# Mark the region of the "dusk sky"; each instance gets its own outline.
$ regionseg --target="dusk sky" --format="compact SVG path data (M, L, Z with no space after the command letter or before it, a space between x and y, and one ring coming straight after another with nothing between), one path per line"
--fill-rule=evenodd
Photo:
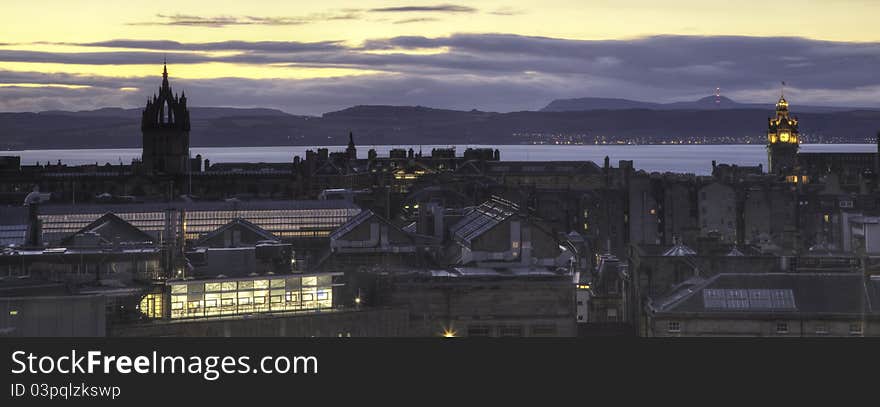
M421 105L442 108L506 111L539 109L555 98L612 97L661 102L698 99L720 87L724 95L741 102L774 102L783 80L792 104L880 107L880 0L737 1L733 2L675 0L609 1L480 1L458 2L349 1L225 1L156 0L144 1L4 0L0 20L0 111L85 110L107 107L135 107L143 105L160 84L163 58L167 57L173 88L185 91L193 106L272 107L296 114L317 114L360 104Z

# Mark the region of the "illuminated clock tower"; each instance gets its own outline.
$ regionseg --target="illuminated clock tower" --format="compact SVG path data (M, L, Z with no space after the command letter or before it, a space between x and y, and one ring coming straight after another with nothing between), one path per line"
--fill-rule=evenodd
M799 142L798 123L797 118L791 116L789 110L789 104L782 96L779 100L776 105L775 117L769 119L769 125L767 139L768 163L768 170L770 174L786 175L791 174L794 170L796 165Z

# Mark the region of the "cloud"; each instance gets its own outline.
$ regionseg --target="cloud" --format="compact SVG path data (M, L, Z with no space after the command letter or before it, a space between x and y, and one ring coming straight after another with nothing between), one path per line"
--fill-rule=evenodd
M502 7L488 12L488 14L496 15L501 16L509 16L520 15L525 14L525 10L511 7Z
M188 14L156 14L156 20L131 22L126 25L139 26L180 26L214 28L220 28L230 26L246 26L250 25L273 26L293 26L331 21L359 19L370 13L380 14L403 13L434 13L461 14L478 13L478 9L467 6L451 4L441 4L437 5L384 7L368 9L356 8L339 9L299 16L259 16L243 15L233 16L229 15L213 16L207 16ZM433 19L413 19L394 20L395 25L415 22L434 21ZM500 9L502 13L490 12L494 14L507 15L503 14L505 9Z
M229 26L246 25L285 26L309 24L323 21L346 20L358 18L359 14L353 11L338 13L334 12L322 13L316 13L304 16L292 17L237 16L205 16L178 14L157 14L158 21L134 22L126 24L130 25L188 26L218 28Z
M274 52L295 52L341 50L348 48L340 41L325 41L308 43L291 41L259 41L255 42L239 41L231 41L196 43L184 43L167 40L136 40L119 39L98 42L80 43L59 42L49 44L91 47L141 49L156 51L251 51Z
M440 19L427 17L428 18L413 18L397 20L392 23L394 24L405 24L421 22L427 22L440 21L438 20Z
M425 12L461 13L476 13L478 10L474 8L466 6L450 4L439 4L441 5L421 6L401 6L393 7L373 8L368 10L369 12L386 13L402 13Z
M553 99L571 97L616 97L663 102L693 99L710 94L718 86L724 94L742 102L773 102L781 79L791 85L786 91L794 104L847 105L880 107L880 79L873 68L880 65L880 44L821 41L791 37L766 38L729 36L656 36L625 40L578 40L498 34L463 33L440 37L408 36L372 39L356 45L335 41L307 43L286 41L185 43L172 41L115 40L76 44L88 52L62 53L0 49L0 62L50 62L64 64L159 64L158 51L175 51L170 65L215 62L261 66L270 64L278 69L341 68L368 71L372 74L321 79L284 80L235 78L175 81L175 90L184 85L191 100L200 105L239 103L244 106L274 107L294 113L316 114L356 104L415 104L448 108L506 111L539 108ZM121 87L155 88L157 78L107 78L0 71L0 83L51 83L94 86L89 92L101 93L95 100L114 100ZM2 89L0 99L10 97L0 109L25 106L26 89ZM53 89L50 97L65 100L66 89ZM83 103L78 97L84 92L72 92L70 102ZM203 51L239 51L214 56ZM411 53L410 50L433 49L433 53ZM97 52L96 47L121 48ZM50 90L33 90L43 96Z

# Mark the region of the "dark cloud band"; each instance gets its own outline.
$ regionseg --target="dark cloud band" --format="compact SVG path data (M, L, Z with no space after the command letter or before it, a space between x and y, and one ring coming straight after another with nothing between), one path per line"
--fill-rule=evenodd
M405 36L372 40L356 45L335 41L307 43L289 41L185 43L170 41L117 40L66 45L121 48L117 51L70 53L0 50L1 62L36 62L97 65L158 64L167 50L173 77L173 65L215 62L256 65L271 64L279 69L322 68L350 68L384 73L322 80L258 80L236 79L184 81L202 91L203 104L224 103L220 95L238 92L244 94L229 100L247 101L247 105L274 107L296 113L318 113L359 103L414 104L463 109L475 108L504 111L538 108L553 98L591 96L628 98L651 101L682 100L706 95L716 88L745 102L756 102L772 96L781 79L790 84L792 95L801 97L800 103L876 106L880 103L880 80L874 70L880 63L880 44L821 41L792 37L770 38L727 36L657 36L628 40L587 41L499 34L458 34L442 37ZM3 72L0 81L77 84L112 90L121 87L154 87L155 78L93 78L35 75L31 78L12 78L16 72ZM437 49L437 53L406 53L418 49ZM213 55L205 51L238 51L234 54ZM261 102L255 89L265 89L266 99ZM276 89L296 95L282 96Z

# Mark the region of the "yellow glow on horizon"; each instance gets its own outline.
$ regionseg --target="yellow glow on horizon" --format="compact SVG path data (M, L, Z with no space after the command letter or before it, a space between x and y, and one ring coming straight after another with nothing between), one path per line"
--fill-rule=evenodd
M0 18L0 43L0 50L83 53L119 52L156 53L156 65L99 65L0 61L0 70L116 77L147 77L161 75L161 58L167 53L171 78L200 79L236 77L255 79L307 79L376 74L384 71L336 67L292 66L214 62L193 64L175 64L173 55L179 52L194 53L210 57L233 56L242 51L195 51L79 46L70 44L116 40L173 41L184 43L275 41L317 42L337 41L354 47L365 41L403 36L445 37L459 33L495 33L577 40L624 40L656 35L738 35L758 37L792 36L833 41L867 42L880 41L880 29L874 20L880 13L880 1L843 0L839 2L790 0L742 0L735 5L701 0L668 0L660 4L653 0L546 0L539 3L523 0L502 0L417 2L417 5L458 4L473 8L472 12L375 12L370 9L401 6L407 2L387 0L325 0L321 2L280 2L276 0L211 0L155 0L148 2L125 2L105 0L45 0L41 1L5 0ZM215 18L287 18L303 22L289 25L235 24L221 26L164 25L176 15ZM398 49L365 51L372 54L393 54L431 55L449 52L446 48L408 50ZM348 14L354 18L336 18Z
M27 44L0 44L0 50L57 53L68 53L74 55L80 53L132 52L155 54L157 63L161 63L164 57L169 56L169 63L173 63L175 54L195 54L213 58L219 58L233 56L243 54L243 51L233 50L212 51L190 50L161 50L145 48L112 47L102 46L89 46L69 44L29 43ZM7 62L0 62L1 65Z
M57 41L80 42L101 41L119 38L201 42L231 40L253 41L285 39L304 42L334 40L358 43L366 39L405 35L444 36L454 32L509 33L575 39L621 39L660 34L711 35L790 36L843 41L879 41L880 32L874 20L880 12L880 2L852 0L834 2L791 0L764 1L742 0L735 5L701 0L669 0L660 4L653 0L592 0L546 0L539 3L522 0L484 0L477 2L434 2L461 4L477 9L472 13L379 13L366 11L372 8L399 6L406 2L386 0L325 0L321 2L280 2L272 0L216 0L209 2L194 0L156 0L149 2L130 2L83 0L45 0L40 2L7 0L0 18L0 37L5 42ZM244 16L301 18L307 22L297 25L230 25L219 27L161 25L132 25L138 23L156 23L168 20L157 16L161 13L167 15L191 15L205 17ZM321 16L341 15L352 9L358 9L353 19L335 20ZM401 25L402 20L419 18L424 20ZM503 9L515 11L507 15L498 14Z
M381 71L328 67L297 66L277 65L252 65L225 63L173 64L168 63L169 77L173 79L209 79L214 78L237 77L253 79L304 79L327 78L346 76L377 74ZM161 59L156 65L97 65L25 62L0 62L0 70L48 73L57 73L90 76L90 75L112 77L161 77Z

